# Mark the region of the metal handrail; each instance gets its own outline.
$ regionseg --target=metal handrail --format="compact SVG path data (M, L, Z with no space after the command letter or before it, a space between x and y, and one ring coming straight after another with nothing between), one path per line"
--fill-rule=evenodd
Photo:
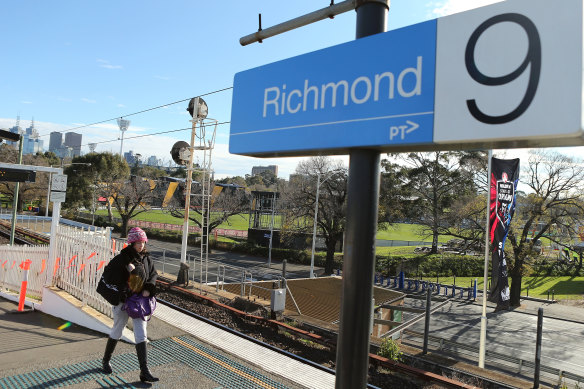
M510 356L507 354L498 353L493 351L486 350L486 355L493 359L499 360L512 363L518 365L518 373L521 373L522 367L535 368L535 363L529 360L517 357ZM479 348L464 343L460 343L435 336L429 335L428 338L437 343L440 350L446 345L452 346L455 348L465 350L476 355L479 351ZM540 365L540 370L559 377L571 379L575 381L584 382L584 376L562 370L563 369L555 368L545 365ZM404 330L405 334L418 338L419 337L423 338L424 334L416 331L408 330ZM456 353L458 352L449 347L450 350Z

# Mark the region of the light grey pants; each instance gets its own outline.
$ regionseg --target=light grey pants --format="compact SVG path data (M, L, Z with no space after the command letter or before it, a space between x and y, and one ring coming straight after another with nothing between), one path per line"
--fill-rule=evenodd
M121 338L123 330L128 321L129 317L126 311L122 310L123 303L113 306L114 323L110 334L110 338L117 340ZM133 319L133 328L135 340L136 344L138 344L147 341L147 321L141 319L141 318Z

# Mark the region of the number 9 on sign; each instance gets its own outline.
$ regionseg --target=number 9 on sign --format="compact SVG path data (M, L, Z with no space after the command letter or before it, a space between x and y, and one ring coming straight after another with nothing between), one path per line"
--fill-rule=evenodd
M513 121L523 114L529 107L536 93L540 76L542 59L539 33L534 23L526 16L516 13L506 13L490 18L477 27L471 35L466 46L465 55L465 65L470 76L478 83L489 86L499 86L507 84L513 81L523 74L529 66L529 81L524 95L519 105L507 114L496 116L492 116L482 111L474 99L466 100L467 107L472 116L479 121L488 124L503 124ZM528 49L525 58L519 67L507 75L496 77L491 77L484 74L478 69L475 59L475 50L478 40L485 31L491 27L502 22L511 22L520 25L526 32L528 39Z

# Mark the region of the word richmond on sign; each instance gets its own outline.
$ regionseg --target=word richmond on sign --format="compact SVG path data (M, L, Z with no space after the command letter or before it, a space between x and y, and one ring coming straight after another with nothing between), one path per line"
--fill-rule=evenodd
M315 110L337 107L337 100L341 99L344 106L349 105L349 101L355 104L362 104L368 102L373 95L373 101L379 101L381 94L389 99L395 99L395 88L400 97L407 98L422 94L422 56L418 56L416 67L409 67L402 70L396 80L393 72L387 71L380 74L375 74L372 78L365 76L358 77L350 83L346 80L341 80L337 82L329 82L320 86L310 85L308 79L304 79L304 85L302 89L296 89L286 92L287 85L269 87L264 89L263 100L263 117L274 115L294 114L300 111ZM404 87L404 80L409 73L415 77L414 87L410 90L406 91ZM407 85L412 85L410 80Z

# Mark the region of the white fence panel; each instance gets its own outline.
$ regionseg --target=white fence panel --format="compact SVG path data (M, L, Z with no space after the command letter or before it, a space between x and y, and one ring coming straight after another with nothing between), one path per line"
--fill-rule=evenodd
M104 268L114 256L118 254L121 248L116 246L115 242L109 238L109 232L91 232L78 229L60 227L57 236L57 247L56 252L57 260L56 271L53 283L58 287L64 290L84 303L111 317L112 313L111 305L96 292L96 288Z
M2 288L19 293L24 276L24 270L19 266L27 260L31 260L28 276L27 290L26 295L38 299L42 298L42 290L50 270L47 267L49 246L7 246L0 246L0 284Z

